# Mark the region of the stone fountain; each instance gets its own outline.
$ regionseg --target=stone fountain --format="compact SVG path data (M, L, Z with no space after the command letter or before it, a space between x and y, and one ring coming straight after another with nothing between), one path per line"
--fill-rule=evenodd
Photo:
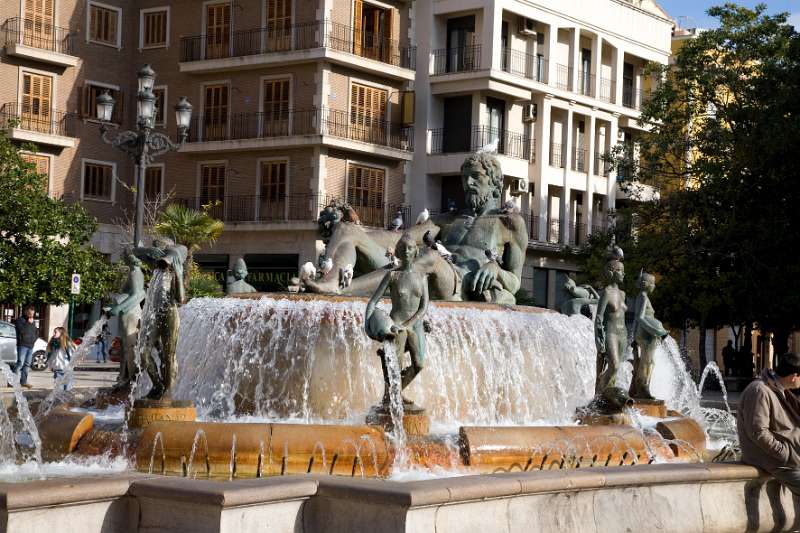
M676 346L656 319L648 297L655 280L643 272L636 301L635 354L630 349L624 318L625 295L618 287L624 273L622 250L611 248L605 289L599 295L576 289L571 316L515 304L528 238L521 215L498 206L503 178L497 158L484 152L468 157L461 169L468 210L420 220L412 227L373 231L360 225L348 205L332 204L319 215L320 234L326 246L320 270L306 268L290 294L256 294L246 282L246 264L236 264L233 289L226 299L196 299L183 306L183 247L162 245L134 250L128 261L132 267L125 297L110 313L132 313L144 297L141 327L117 390L104 392L81 406L69 399L37 420L46 459L110 456L125 457L141 473L229 480L302 474L398 479L475 474L503 474L627 466L634 469L652 463L697 463L711 458L695 388L685 371ZM143 293L136 256L155 267L147 291ZM124 407L125 416L109 421L95 420L110 403ZM586 304L598 305L594 322L579 313ZM633 375L625 361L633 354Z

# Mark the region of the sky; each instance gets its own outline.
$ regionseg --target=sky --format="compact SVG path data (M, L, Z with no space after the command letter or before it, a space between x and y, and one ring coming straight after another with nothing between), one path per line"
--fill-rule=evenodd
M657 0L660 5L667 11L672 18L687 17L691 20L679 19L681 25L687 27L696 27L711 28L716 26L716 20L707 16L705 12L709 7L722 4L729 0ZM748 7L753 7L759 3L766 3L768 13L787 12L792 14L789 21L800 31L800 0L735 0L735 3Z

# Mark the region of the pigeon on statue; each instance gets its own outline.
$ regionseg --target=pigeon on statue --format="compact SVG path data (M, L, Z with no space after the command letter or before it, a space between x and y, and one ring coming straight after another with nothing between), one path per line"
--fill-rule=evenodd
M434 244L434 249L447 261L452 263L453 261L452 253L441 243L438 239Z
M353 277L353 267L351 264L347 264L344 268L340 269L339 274L339 284L340 288L344 288L349 287L352 281Z
M334 263L333 265L333 260L330 258L326 258L322 261L321 266L321 271L323 276L325 276L333 269Z
M386 268L398 268L400 265L400 260L396 257L395 253L394 248L388 248L385 255L389 261L386 266Z
M403 218L402 211L398 210L395 215L395 218L391 222L390 229L394 231L399 231L403 226Z
M501 266L502 266L502 260L500 256L493 250L490 249L486 249L485 252L486 257L491 261L495 262L496 263Z
M428 209L424 208L423 210L418 216L416 220L416 225L421 225L428 221L430 217L430 213Z
M315 266L311 262L307 262L301 266L300 273L300 280L302 284L310 280L314 280L316 278L317 270Z
M361 224L360 218L354 208L351 205L347 204L344 207L345 213L345 217L348 221L358 225L362 225Z
M502 210L504 214L519 214L520 212L518 206L511 200L509 200L504 203Z
M436 245L436 243L432 235L432 234L431 230L427 230L423 236L423 243L427 246L432 249L436 249L435 243Z

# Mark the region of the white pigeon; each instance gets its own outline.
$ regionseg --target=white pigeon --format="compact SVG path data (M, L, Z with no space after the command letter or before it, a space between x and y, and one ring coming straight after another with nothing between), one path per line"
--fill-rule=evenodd
M402 211L398 210L396 214L394 219L391 221L391 225L390 226L392 231L398 231L402 228L403 224L403 220Z
M452 253L448 250L446 248L441 242L437 240L434 244L436 250L445 260L450 261L452 260Z
M491 261L492 261L498 264L498 265L502 265L502 259L494 250L486 249L485 252L486 257Z
M344 268L340 269L339 274L339 282L340 288L344 288L349 287L352 281L353 275L353 267L351 264L347 264Z
M321 269L323 276L327 275L333 268L333 263L332 259L328 257L323 261L321 265Z
M489 154L497 153L499 145L499 138L498 138L481 147L478 151L480 153L491 153Z
M430 213L428 209L424 208L423 210L418 216L416 220L416 225L420 225L423 224L428 221L430 217Z
M301 283L316 279L316 275L317 271L315 266L311 262L307 262L302 265L300 269L299 276Z
M389 263L385 266L388 268L398 268L400 265L400 260L396 256L393 248L388 248L384 256L389 259Z

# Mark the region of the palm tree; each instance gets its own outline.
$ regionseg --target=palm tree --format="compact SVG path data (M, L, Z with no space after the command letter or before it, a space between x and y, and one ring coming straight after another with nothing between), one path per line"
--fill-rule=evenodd
M212 244L218 239L224 228L223 222L209 215L206 208L200 211L177 204L171 204L161 214L155 226L155 230L158 234L172 239L178 244L186 246L188 252L184 272L184 284L188 288L190 268L193 262L193 252L200 249L203 245Z

